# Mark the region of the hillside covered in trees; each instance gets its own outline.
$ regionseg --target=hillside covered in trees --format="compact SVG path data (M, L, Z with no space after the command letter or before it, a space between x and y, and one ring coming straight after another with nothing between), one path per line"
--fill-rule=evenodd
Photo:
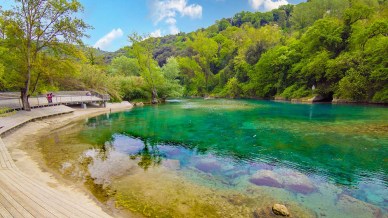
M156 38L143 37L136 34L129 36L130 45L114 53L105 52L64 42L58 43L53 47L48 47L39 54L31 75L32 84L31 93L36 94L54 90L91 89L102 92L107 92L117 100L152 99L155 104L157 99L185 96L210 96L236 98L260 98L271 99L277 97L288 99L308 97L319 95L328 100L335 98L351 101L388 103L388 0L311 0L297 5L287 5L268 12L241 12L232 17L217 21L214 25L189 33L183 33ZM14 41L11 36L17 29L8 11L2 11L0 19L0 91L20 91L24 81L22 77L26 67L21 60L22 56L14 49Z

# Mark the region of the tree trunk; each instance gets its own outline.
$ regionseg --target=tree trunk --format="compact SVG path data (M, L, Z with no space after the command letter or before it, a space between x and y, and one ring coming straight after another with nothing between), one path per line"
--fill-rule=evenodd
M30 105L28 100L28 96L29 97L26 89L24 88L22 88L21 91L21 98L23 109L26 111L31 111Z
M31 109L28 98L29 98L29 92L31 76L31 66L29 58L28 60L28 68L27 77L25 83L25 87L21 89L21 98L23 106L23 110L27 111L31 111Z
M154 87L152 90L152 104L158 104L158 96L157 91Z

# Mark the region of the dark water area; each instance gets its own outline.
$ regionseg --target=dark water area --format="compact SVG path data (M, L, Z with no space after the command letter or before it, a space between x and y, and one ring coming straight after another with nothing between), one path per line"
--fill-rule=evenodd
M271 204L279 202L287 205L295 217L386 217L388 212L388 109L383 107L321 104L295 104L280 102L245 100L181 100L162 105L136 108L130 111L103 115L57 130L54 137L41 143L43 154L47 154L47 164L70 178L87 178L102 189L105 194L116 200L116 205L146 216L187 217L249 217L256 213L266 214Z

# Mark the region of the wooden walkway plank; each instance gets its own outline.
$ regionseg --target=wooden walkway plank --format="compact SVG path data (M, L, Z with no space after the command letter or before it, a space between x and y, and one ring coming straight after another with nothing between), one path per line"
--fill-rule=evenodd
M21 191L16 189L16 187L5 184L5 180L4 177L3 172L0 172L0 178L4 181L0 181L0 183L4 190L9 193L12 193L12 197L16 200L15 201L24 206L23 207L33 216L36 217L52 217L55 215L39 205L33 200L27 196Z
M2 204L0 199L0 217L7 218L11 218L12 216L6 209Z
M19 170L15 164L4 143L0 137L0 217L83 217L111 217L101 210L95 211L90 208L86 205L82 205L78 199L69 196L48 186L44 183L33 179ZM49 116L71 112L72 110L65 106L55 106L57 107L44 108L36 110L32 113L28 112L26 113L20 112L16 117L5 119L0 117L0 126L7 125L5 131L16 127L32 120L39 119ZM1 128L0 134L4 132L4 128Z
M0 164L3 169L17 168L13 161L8 152L6 149L5 145L2 140L0 137Z
M38 204L45 208L47 210L53 209L57 211L50 211L55 214L59 213L63 214L67 216L88 216L92 217L97 215L76 204L72 201L66 196L58 196L59 192L48 193L48 189L43 189L35 184L28 181L23 181L25 178L15 177L15 175L10 172L4 172L9 178L10 180L14 181L14 185L18 187L19 191L31 193L30 197Z
M44 184L40 184L40 182L36 181L33 180L21 172L17 169L12 169L13 172L19 176L18 180L22 180L27 182L27 186L33 186L30 188L34 188L39 189L39 193L40 192L46 196L52 196L52 198L58 199L62 203L66 203L70 205L72 205L73 209L75 208L80 210L83 211L91 216L95 217L97 214L93 211L81 206L75 202L74 203L74 199L70 199L64 194L53 189L49 188L43 188Z
M17 127L19 127L31 121L38 119L40 119L51 116L64 114L73 112L75 110L71 108L63 105L58 105L60 106L54 106L43 108L33 109L33 110L29 112L25 111L18 111L14 114L10 116L6 117L0 117L0 130L0 136L13 129Z
M0 178L4 181L3 186L5 182L13 185L6 185L6 187L10 193L12 193L17 202L21 203L28 211L36 217L53 217L54 215L58 217L71 217L72 213L63 209L61 205L55 204L49 196L43 196L34 190L27 186L27 183L17 181L15 178L9 177L9 175L4 175L4 172L0 173Z
M19 204L14 198L3 189L3 187L0 187L0 202L12 216L17 217L33 217L28 211L24 209L24 207Z

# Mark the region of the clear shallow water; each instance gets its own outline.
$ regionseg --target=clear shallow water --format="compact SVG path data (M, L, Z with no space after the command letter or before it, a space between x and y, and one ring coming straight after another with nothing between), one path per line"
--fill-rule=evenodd
M248 217L255 213L267 215L270 205L278 202L286 204L295 217L387 217L388 208L388 109L376 107L325 105L309 105L262 101L226 100L185 100L152 107L136 108L128 112L108 114L77 123L54 132L50 140L45 139L40 145L49 165L67 177L84 181L96 196L103 200L114 197L117 205L146 216L180 217L184 216L229 217Z

